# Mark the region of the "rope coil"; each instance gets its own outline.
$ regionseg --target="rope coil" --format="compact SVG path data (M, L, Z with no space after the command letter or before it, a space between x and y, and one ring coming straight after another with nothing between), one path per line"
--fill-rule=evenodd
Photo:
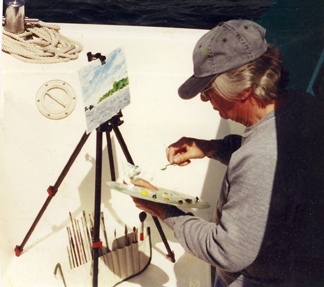
M3 29L2 50L8 53L17 59L27 63L48 64L64 62L77 59L79 54L83 49L83 45L77 41L71 39L59 33L60 26L54 24L50 24L40 21L33 23L26 23L25 28L25 32L20 34L14 34Z

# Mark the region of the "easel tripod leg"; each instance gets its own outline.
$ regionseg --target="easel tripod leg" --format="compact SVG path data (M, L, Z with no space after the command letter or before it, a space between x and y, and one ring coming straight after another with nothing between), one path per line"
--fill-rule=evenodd
M36 227L39 221L44 213L50 202L53 197L49 195L37 216L28 232L25 237L21 245L17 245L15 249L15 253L18 258L21 254L25 245Z
M82 137L67 163L57 180L54 186L50 186L47 191L48 191L49 195L40 211L37 216L28 232L25 237L21 245L17 245L15 249L16 256L20 256L23 249L25 245L29 239L32 233L36 227L39 221L44 213L50 202L57 192L58 189L63 180L80 152L86 141L90 135L85 132Z
M110 136L110 131L107 131L106 134L107 145L108 153L108 157L110 170L111 178L112 181L116 181L116 177L114 165L113 155L112 146L112 142Z
M114 125L112 126L119 143L122 149L127 161L128 162L133 165L134 165L134 162L129 152L126 144L118 127L119 126Z
M155 224L157 228L163 242L167 250L168 254L168 258L170 258L171 262L175 263L175 257L173 252L172 252L164 233L164 232L157 217L152 216ZM112 125L114 131L121 147L128 162L134 165L134 163L126 145L126 144L119 130L118 126L114 125Z
M93 245L93 259L94 263L93 268L93 287L98 287L98 262L100 246L100 223L101 201L101 195L102 173L102 132L100 126L97 130L97 134L96 157L96 165L95 188L95 192L94 215L94 222Z
M174 252L172 252L169 245L159 221L157 217L153 216L152 217L161 237L162 240L167 250L168 254L168 258L170 258L171 262L174 263L175 263L175 259Z

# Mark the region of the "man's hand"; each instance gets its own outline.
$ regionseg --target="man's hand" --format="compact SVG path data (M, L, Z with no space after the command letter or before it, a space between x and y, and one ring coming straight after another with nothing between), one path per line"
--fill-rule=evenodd
M132 197L134 202L136 206L137 207L150 214L159 218L163 221L164 219L164 215L168 205L166 204L159 203L146 200L138 198ZM158 190L157 188L148 182L142 179L139 179L132 181L132 184L153 190Z
M170 163L174 163L180 166L185 166L189 164L191 159L196 159L203 158L206 156L210 156L217 152L217 146L215 141L200 140L199 139L183 137L178 141L170 145L166 150L167 159Z

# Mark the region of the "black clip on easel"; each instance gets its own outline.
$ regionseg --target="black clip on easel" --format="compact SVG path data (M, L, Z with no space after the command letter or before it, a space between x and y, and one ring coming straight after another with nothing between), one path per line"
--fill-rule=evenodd
M98 286L98 268L99 248L103 246L100 240L100 219L101 197L102 171L102 133L106 132L108 155L112 182L116 180L110 132L114 130L115 134L128 162L134 165L134 163L131 157L125 142L119 130L118 126L124 123L121 119L123 113L119 112L118 114L97 128L96 151L96 163L95 186L95 202L93 244L93 258L94 262L93 269L93 287ZM47 189L49 195L21 244L16 246L15 251L16 256L19 257L21 254L25 245L36 227L38 223L52 199L56 194L59 187L70 169L85 143L90 135L85 132L57 180L55 184ZM156 217L152 216L164 244L168 252L167 256L174 264L175 260L174 255L170 248L159 221Z
M89 52L87 54L88 62L90 62L94 60L99 59L101 63L101 65L104 65L105 64L106 56L102 55L100 54L102 53L91 54L93 53Z

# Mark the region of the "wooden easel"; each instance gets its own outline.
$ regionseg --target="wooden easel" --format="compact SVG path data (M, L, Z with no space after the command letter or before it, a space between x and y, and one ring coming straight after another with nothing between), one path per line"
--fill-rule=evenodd
M96 157L95 192L94 217L93 248L93 259L94 263L93 268L93 287L98 287L98 266L99 250L103 244L100 240L100 222L102 171L102 149L103 133L106 133L108 153L111 177L111 181L116 181L116 179L111 140L110 132L113 130L116 136L126 158L129 163L134 165L133 161L123 138L118 127L124 122L121 120L122 114L120 111L117 115L101 125L96 130ZM16 256L20 256L23 251L23 249L45 211L52 199L57 193L58 189L74 162L81 150L91 133L88 134L85 132L82 137L54 185L48 187L47 191L49 195L21 244L16 246L15 250ZM167 257L174 263L175 261L174 254L170 248L159 221L157 217L152 217L168 253Z

